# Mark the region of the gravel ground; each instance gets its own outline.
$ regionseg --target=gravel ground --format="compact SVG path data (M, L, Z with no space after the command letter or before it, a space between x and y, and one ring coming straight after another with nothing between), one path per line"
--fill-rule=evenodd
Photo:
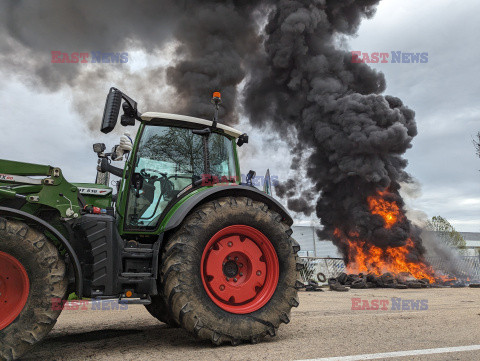
M22 360L176 360L293 360L410 350L472 345L480 345L480 289L461 288L457 289L437 289L403 290L387 289L353 290L349 292L300 292L300 307L293 311L290 324L281 326L277 336L255 345L226 346L216 347L207 342L199 342L183 330L171 328L155 319L140 305L130 305L127 310L105 311L63 311L57 324L49 336ZM480 351L465 352L397 358L397 360L480 360ZM428 300L428 310L392 310L392 297L399 297L405 300ZM352 297L364 300L389 300L388 310L352 310Z

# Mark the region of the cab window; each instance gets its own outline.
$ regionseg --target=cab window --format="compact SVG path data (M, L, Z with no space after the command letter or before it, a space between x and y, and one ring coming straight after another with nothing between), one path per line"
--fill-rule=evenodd
M149 125L144 128L135 157L135 169L129 192L126 216L126 228L155 227L162 213L170 202L175 201L181 191L191 187L193 182L200 180L205 173L205 145L208 144L210 174L221 177L225 176L230 177L235 176L236 172L232 141L226 136L212 132L205 143L205 136L192 133L192 129Z

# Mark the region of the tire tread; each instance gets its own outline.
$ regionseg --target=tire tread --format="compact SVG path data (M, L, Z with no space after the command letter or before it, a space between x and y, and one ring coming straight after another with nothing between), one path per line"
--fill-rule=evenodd
M297 261L298 244L291 236L293 232L289 226L283 222L282 217L277 213L269 209L267 205L261 202L254 201L245 197L225 197L203 204L190 214L174 235L169 239L163 251L161 260L162 268L160 272L160 281L164 290L169 314L183 327L200 339L209 339L215 345L226 343L237 345L243 342L257 343L266 336L275 336L280 323L290 323L290 308L298 306L297 287L299 280ZM195 304L189 301L183 277L188 277L188 266L192 261L189 254L195 250L194 242L197 229L202 229L208 221L215 217L219 217L233 210L239 211L243 207L253 213L264 221L266 216L286 233L286 242L295 261L294 268L296 275L284 292L289 295L283 304L271 309L271 313L267 319L249 317L250 322L256 325L254 334L242 335L228 330L224 332L208 327L209 323L202 311L195 308Z
M61 311L51 308L53 298L59 298L64 299L67 288L66 266L57 249L40 231L30 227L23 222L10 220L0 217L0 250L13 249L17 248L24 253L28 252L28 263L36 265L34 277L30 273L30 293L25 307L15 321L0 332L0 360L9 360L17 359L45 337L54 326ZM36 293L39 297L33 298Z

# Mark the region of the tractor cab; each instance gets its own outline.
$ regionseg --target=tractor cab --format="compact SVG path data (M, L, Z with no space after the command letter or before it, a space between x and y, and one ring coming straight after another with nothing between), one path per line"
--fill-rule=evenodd
M153 112L138 113L136 102L113 87L107 97L101 131L107 133L114 129L118 115L121 101L125 100L122 106L124 113L120 119L123 126L134 125L136 120L140 120L140 126L135 140L128 154L124 170L113 166L104 152L105 147L97 145L101 159L99 171L104 174L109 172L120 177L116 207L121 232L131 232L154 231L158 229L168 212L178 203L201 188L216 185L239 185L241 178L236 147L248 142L248 135L218 122L218 109L221 102L220 92L215 92L211 102L215 105L213 121L182 115ZM114 149L110 156L114 161L117 153Z
M126 175L122 182L121 189L127 190L125 199L119 199L118 207L125 206L125 229L153 228L157 226L160 217L169 205L174 205L177 200L200 187L211 184L212 179L222 180L222 184L235 183L240 179L239 166L237 158L235 140L243 134L229 127L219 124L215 128L211 128L211 121L190 117L171 114L147 112L142 115L142 123L137 136L132 154L129 160Z

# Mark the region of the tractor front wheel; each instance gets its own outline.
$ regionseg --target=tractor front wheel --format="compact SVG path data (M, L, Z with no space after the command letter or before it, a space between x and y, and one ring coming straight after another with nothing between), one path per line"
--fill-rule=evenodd
M163 253L160 277L164 292L169 315L180 325L202 339L208 339L217 344L228 342L234 345L244 341L257 342L266 335L274 336L281 323L289 323L290 309L297 306L298 271L302 265L297 262L298 243L290 237L292 231L279 214L269 209L266 204L243 197L231 197L218 199L200 206L187 218L179 229L168 241Z
M35 344L45 337L54 325L61 311L52 307L56 299L63 299L66 293L67 283L65 275L65 264L54 245L40 232L21 222L0 218L0 360L10 360L17 359Z
M170 312L166 303L165 297L160 289L160 294L151 297L151 304L145 306L147 310L152 316L156 318L160 321L167 324L171 327L175 328L179 326L172 316Z

